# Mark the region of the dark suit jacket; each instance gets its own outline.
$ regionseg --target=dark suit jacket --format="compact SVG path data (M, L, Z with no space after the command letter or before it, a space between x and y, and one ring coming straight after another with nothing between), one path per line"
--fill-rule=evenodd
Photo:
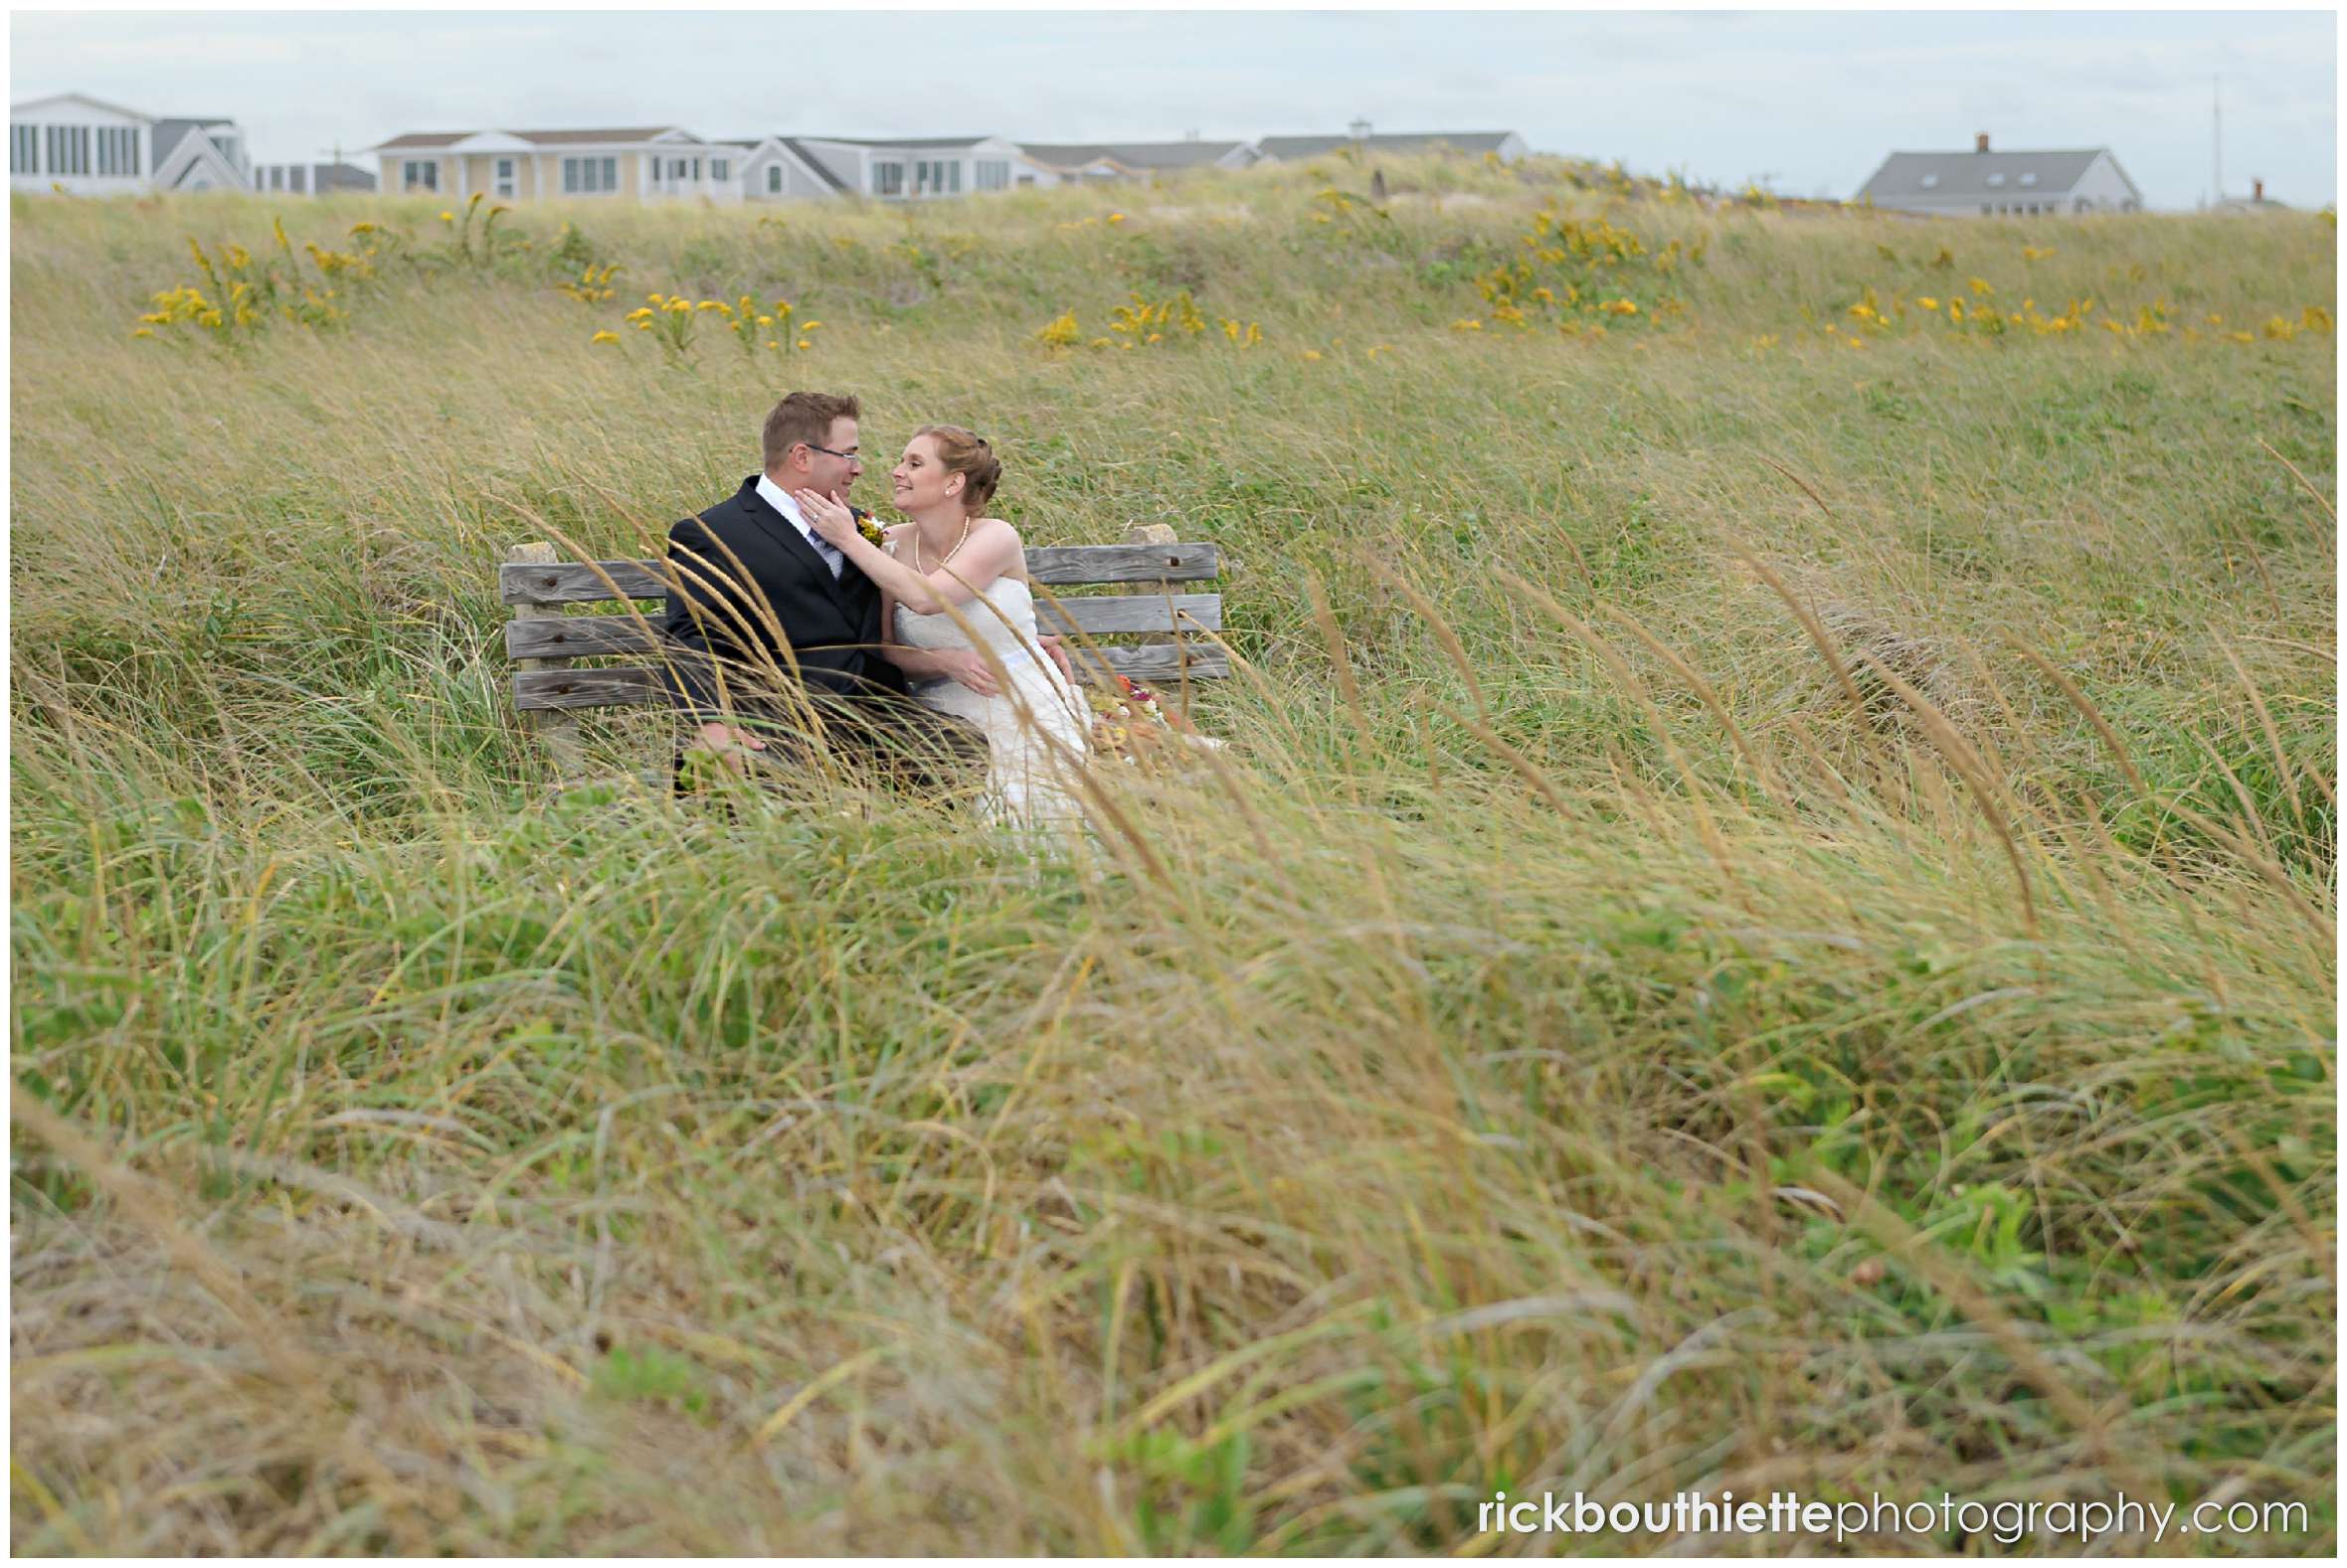
M903 674L877 652L882 636L880 590L850 561L838 579L796 527L757 493L758 475L751 475L734 496L671 527L665 567L678 586L668 597L664 628L673 652L666 684L672 706L704 712L718 707L717 692L704 661L709 657L746 663L763 672L769 659L787 678L794 662L808 690L861 698L905 694ZM746 680L755 688L758 675L728 670L726 691L739 705Z

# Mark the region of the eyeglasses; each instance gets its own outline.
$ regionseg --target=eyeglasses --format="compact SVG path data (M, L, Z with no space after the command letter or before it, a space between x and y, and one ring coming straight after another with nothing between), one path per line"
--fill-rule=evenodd
M860 451L857 447L842 451L809 442L802 442L812 450L821 452L848 461L860 461Z

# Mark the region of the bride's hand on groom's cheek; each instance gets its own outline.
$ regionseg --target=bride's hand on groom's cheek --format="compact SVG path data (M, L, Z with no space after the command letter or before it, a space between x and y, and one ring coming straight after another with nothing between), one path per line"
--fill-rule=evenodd
M841 502L812 490L795 491L795 497L812 528L828 543L842 547L857 533L851 509Z

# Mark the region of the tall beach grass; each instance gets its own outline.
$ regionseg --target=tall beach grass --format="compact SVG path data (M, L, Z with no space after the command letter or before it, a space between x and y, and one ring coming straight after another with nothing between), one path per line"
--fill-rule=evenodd
M12 201L13 1534L19 1552L1650 1552L1673 1542L1481 1534L1492 1494L1755 1495L2303 1501L2304 1524L2187 1541L2188 1551L2335 1549L2335 230L2326 215L1939 224L1706 202L1555 166L1389 165L1387 205L1342 160L1312 169L890 209L522 209L490 259L397 260L339 289L340 327L277 325L229 350L183 324L132 337L139 313L229 244L349 247L361 221L446 250L439 208L400 200ZM550 761L510 712L493 565L518 540L627 557L751 472L764 410L793 385L859 393L867 452L935 420L972 426L1005 456L1002 507L1031 544L1099 543L1147 521L1220 544L1233 680L1191 702L1228 762L1174 778L1103 776L1098 855L1038 865L963 816L816 773L732 814L613 790L549 796ZM1523 254L1541 212L1638 236L1631 313L1505 320L1476 282ZM646 293L792 300L812 346L742 355L708 311L682 364L624 319ZM591 719L590 761L614 776L666 756L659 719ZM1186 291L1213 326L1126 349L1109 312ZM562 295L585 259L622 266L610 301ZM1902 1554L1987 1544L1927 1531L1856 1543ZM2027 326L2091 297L2082 331Z

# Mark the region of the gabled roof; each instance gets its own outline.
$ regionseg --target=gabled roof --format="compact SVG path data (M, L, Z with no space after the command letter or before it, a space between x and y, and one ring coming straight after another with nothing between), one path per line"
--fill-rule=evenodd
M852 189L842 178L798 138L785 136L776 139L814 174L834 191L846 193Z
M403 133L364 151L385 152L445 150L482 134L501 134L538 146L593 145L647 143L664 138L699 140L681 127L673 126L519 130L476 130Z
M1855 200L1881 203L1904 199L1947 201L2010 199L2021 195L2058 196L2071 192L2105 149L1930 152L1893 152L1860 190Z
M69 91L11 104L12 114L40 108L50 104L73 101L110 112L142 120L152 121L154 117L142 111L96 98L78 91Z
M200 165L208 166L214 183L224 189L239 189L247 183L243 174L229 161L202 126L220 121L159 120L153 132L152 183L160 190L176 190L183 186L190 172ZM166 142L162 128L174 124L180 129Z
M966 136L905 137L895 138L863 138L828 136L808 138L851 146L900 149L966 147L995 139L990 135Z
M1477 131L1373 134L1358 139L1345 135L1264 136L1255 143L1266 156L1277 158L1309 157L1356 145L1393 153L1432 150L1443 145L1461 152L1498 151L1516 131Z
M1248 144L1238 141L1184 140L1180 141L1099 144L1071 144L1017 143L1024 154L1032 160L1052 167L1073 168L1105 159L1132 169L1166 169L1207 166Z
M473 131L403 133L366 150L381 152L415 150L430 150L447 148L477 133Z
M206 130L212 127L235 124L232 116L199 117L171 116L152 120L150 134L150 167L158 172L189 131Z
M849 193L851 188L843 178L799 138L777 134L762 137L726 138L724 144L752 150L771 144L779 146L811 175L833 192Z

